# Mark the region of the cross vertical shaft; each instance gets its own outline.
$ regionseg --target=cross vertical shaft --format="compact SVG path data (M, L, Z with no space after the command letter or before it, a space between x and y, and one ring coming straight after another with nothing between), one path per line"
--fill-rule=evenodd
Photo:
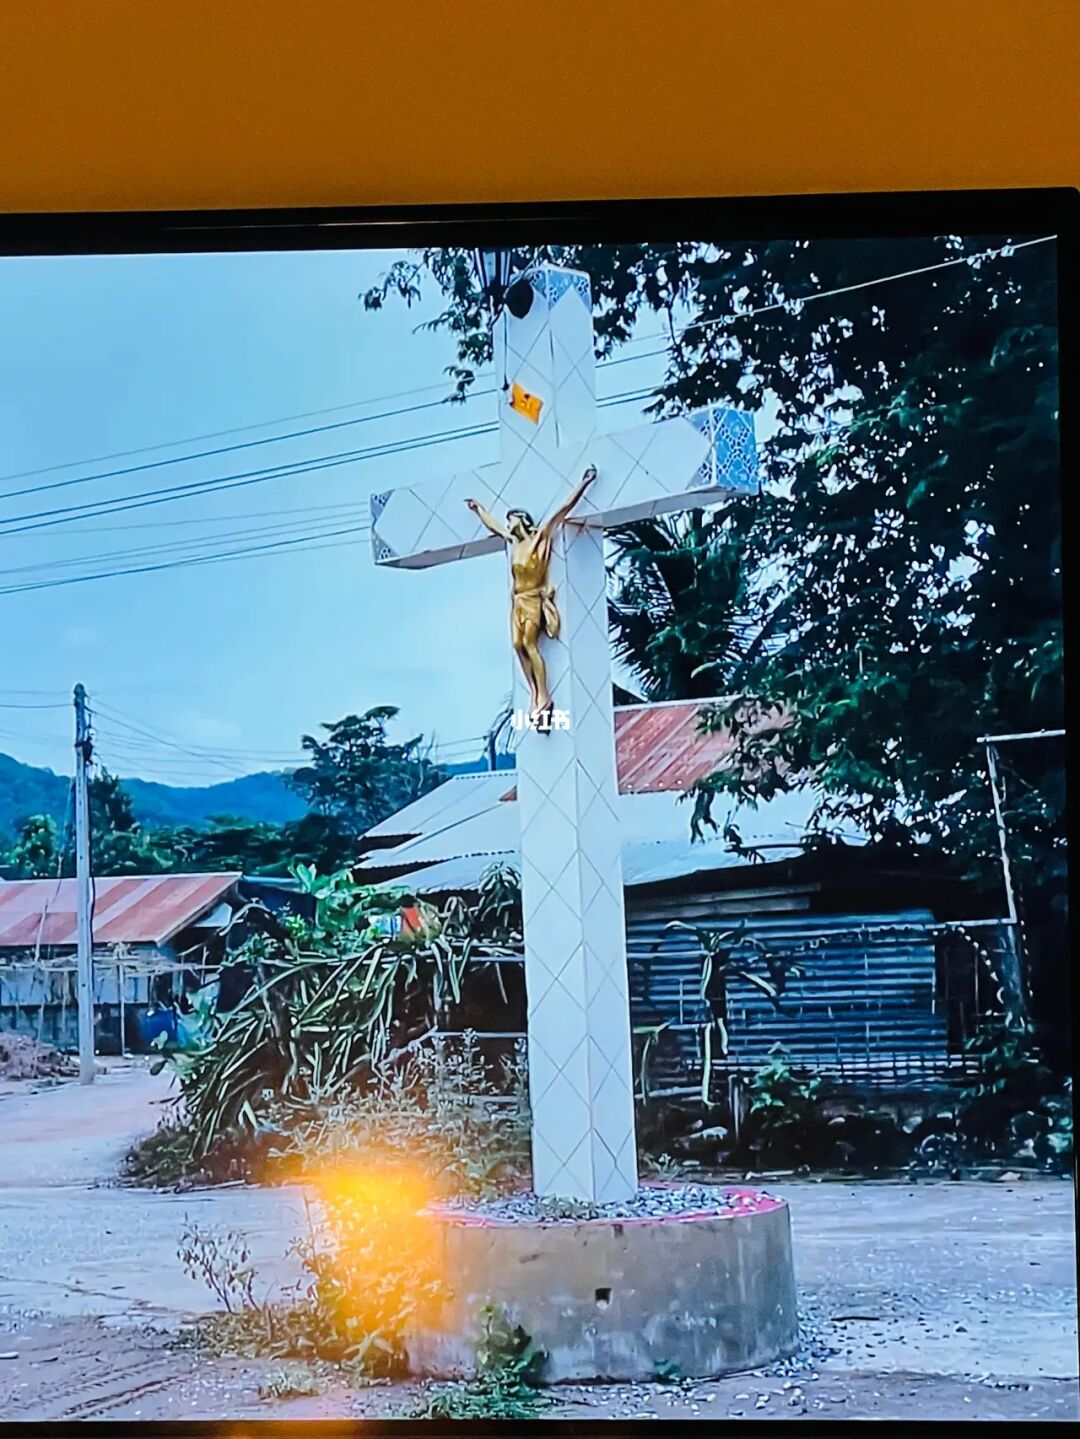
M562 638L545 646L554 705L569 713L569 730L525 731L517 750L517 789L521 828L522 878L534 1188L538 1194L571 1197L600 1203L628 1198L637 1185L630 1023L610 664L606 628L606 583L601 529L578 526L563 529L551 568L562 616Z
M465 504L472 497L501 523L510 509L526 510L541 524L567 502L590 465L598 475L555 540L549 576L561 617L560 634L539 637L554 705L569 715L569 728L525 732L517 752L534 1185L539 1194L601 1203L628 1198L637 1184L629 998L603 538L603 527L718 501L733 493L757 488L752 417L740 410L710 410L605 434L597 430L591 296L587 275L544 265L529 273L527 303L502 312L493 325L501 462L372 496L373 549L379 564L419 568L488 553L504 545ZM529 709L520 672L515 664L518 704Z

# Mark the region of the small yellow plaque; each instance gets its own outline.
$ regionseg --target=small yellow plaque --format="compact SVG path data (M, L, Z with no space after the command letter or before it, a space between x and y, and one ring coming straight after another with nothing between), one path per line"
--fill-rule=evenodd
M510 407L534 423L538 425L543 402L540 397L527 391L515 382L511 389Z

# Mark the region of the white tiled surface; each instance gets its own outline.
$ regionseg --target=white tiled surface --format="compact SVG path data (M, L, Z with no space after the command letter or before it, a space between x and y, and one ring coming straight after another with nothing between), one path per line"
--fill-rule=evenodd
M601 530L581 527L564 530L551 569L562 618L562 642L544 646L554 704L570 713L570 730L523 734L517 753L528 1015L530 1091L534 1120L533 1166L536 1192L602 1202L628 1196L636 1187L631 1045L610 667L606 630L605 579ZM522 679L514 702L528 706Z
M500 463L377 495L372 502L374 554L378 562L418 568L495 550L500 546L465 505L471 496L501 519L510 508L524 508L540 521L567 497L589 464L595 464L599 476L576 513L610 528L649 515L720 501L728 492L756 487L752 417L741 412L712 410L606 434L597 433L591 310L581 297L586 277L548 268L537 273L533 307L522 321L503 315L495 326L495 376L499 387ZM503 376L543 400L538 424L509 408L510 391L501 389ZM718 444L726 463L716 463ZM558 293L550 308L545 296Z
M501 521L509 508L524 508L540 523L569 495L591 463L599 476L556 545L551 574L562 619L561 638L542 642L554 704L570 713L570 729L524 734L516 752L520 824L535 1188L541 1194L603 1202L627 1197L637 1186L630 1023L602 528L657 513L718 501L730 491L756 486L752 418L735 411L710 411L601 436L597 433L591 305L586 276L546 267L533 276L534 302L523 320L503 315L495 326L495 372L500 391L500 464L373 497L373 545L378 562L418 568L501 548L465 506L473 495ZM538 424L509 408L510 384L516 383L543 401ZM529 709L523 678L515 662L516 705Z

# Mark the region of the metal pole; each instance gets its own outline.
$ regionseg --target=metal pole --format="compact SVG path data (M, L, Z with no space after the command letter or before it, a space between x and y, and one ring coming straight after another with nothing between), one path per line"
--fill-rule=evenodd
M117 971L119 1016L120 1040L120 1054L122 1058L126 1056L125 1021L125 1004L124 987L126 976L126 972L123 965L117 962Z
M1007 844L1007 834L1002 809L999 791L999 780L995 749L992 743L986 742L987 764L998 834L1004 884L1010 923L1015 926L1017 922L1017 916Z
M77 684L74 691L75 723L75 818L76 860L78 1040L80 1084L93 1083L95 1071L90 839L87 767L92 754L92 747L84 686Z
M979 737L980 741L985 744L996 744L1014 741L1022 741L1043 738L1062 738L1067 732L1063 729L1044 729L1044 730L998 735L991 735Z

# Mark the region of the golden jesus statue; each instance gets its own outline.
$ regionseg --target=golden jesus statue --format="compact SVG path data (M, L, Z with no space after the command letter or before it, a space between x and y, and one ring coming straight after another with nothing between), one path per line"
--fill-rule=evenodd
M526 511L515 509L508 512L504 527L472 497L465 502L487 529L509 543L512 579L511 624L512 643L529 687L532 706L530 718L535 727L545 731L550 726L553 702L547 683L546 666L539 647L539 639L542 634L554 639L559 635L560 618L549 576L554 536L596 477L596 468L590 465L572 496L539 527Z

